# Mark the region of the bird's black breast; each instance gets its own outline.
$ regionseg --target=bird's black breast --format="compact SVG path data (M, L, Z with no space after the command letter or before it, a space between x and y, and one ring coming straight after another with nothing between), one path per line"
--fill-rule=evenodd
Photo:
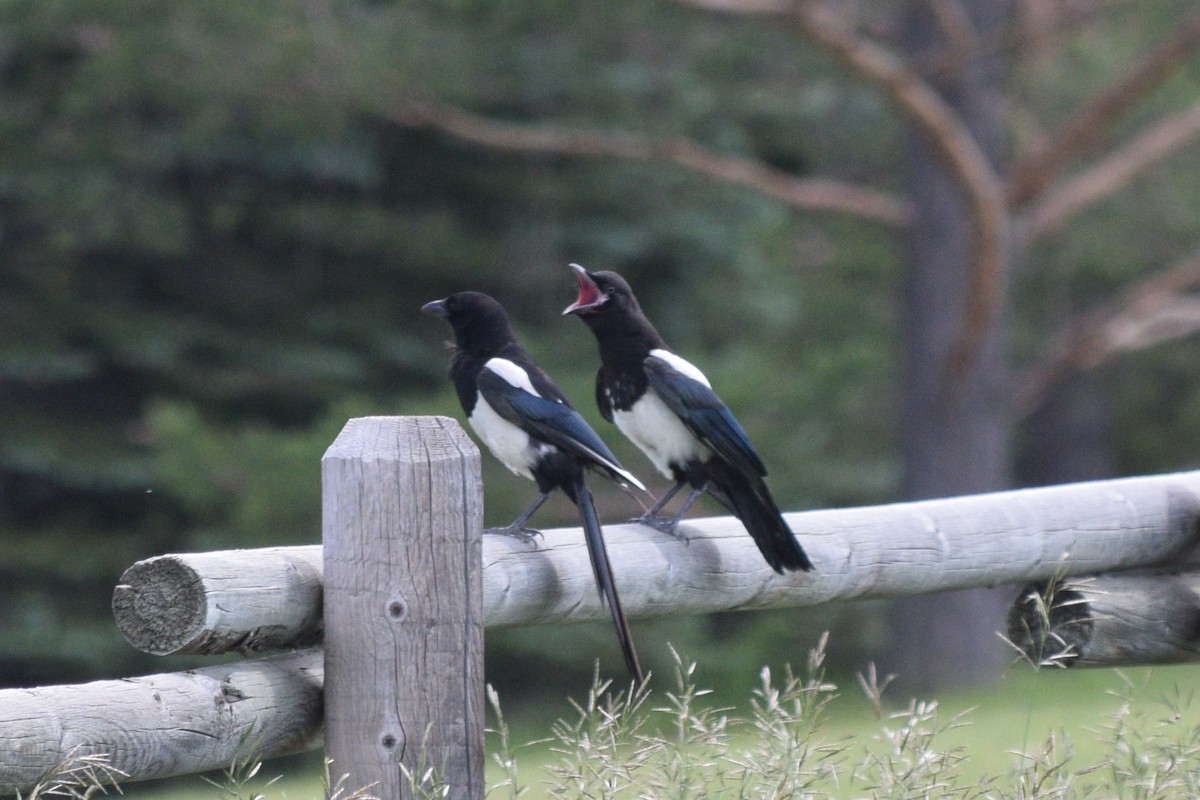
M620 369L612 369L602 366L597 374L596 397L601 414L607 421L613 422L613 411L628 411L638 399L644 395L648 385L647 377L640 364L636 370Z
M477 379L484 362L460 350L455 352L450 364L449 375L465 415L469 418L472 414L477 400Z

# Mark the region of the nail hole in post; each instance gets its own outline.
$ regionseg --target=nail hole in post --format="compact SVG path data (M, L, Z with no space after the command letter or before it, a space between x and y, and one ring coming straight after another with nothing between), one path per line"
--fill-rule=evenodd
M397 622L401 621L406 618L408 611L408 606L406 602L403 598L392 598L387 605L387 613L390 619Z

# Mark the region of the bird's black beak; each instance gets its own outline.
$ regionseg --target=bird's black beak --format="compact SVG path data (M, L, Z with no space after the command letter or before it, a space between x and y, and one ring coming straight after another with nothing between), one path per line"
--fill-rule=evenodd
M570 264L569 267L574 271L579 287L579 293L576 301L564 309L562 314L580 313L596 309L605 302L608 298L590 276L583 267L577 264Z
M441 318L445 318L449 315L446 309L444 300L437 300L424 304L421 308L422 313L432 316Z

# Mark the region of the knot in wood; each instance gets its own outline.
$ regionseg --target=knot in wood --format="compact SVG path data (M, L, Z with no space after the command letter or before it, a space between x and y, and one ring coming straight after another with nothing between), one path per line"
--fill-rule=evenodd
M222 698L225 703L234 703L245 699L245 693L227 680L222 682L220 686Z
M397 595L389 599L386 605L386 612L389 618L394 622L401 622L408 616L409 608L407 601L401 596Z

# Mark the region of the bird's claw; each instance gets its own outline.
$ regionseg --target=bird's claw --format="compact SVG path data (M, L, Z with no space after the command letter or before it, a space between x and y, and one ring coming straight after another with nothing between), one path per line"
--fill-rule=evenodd
M649 514L630 519L629 524L640 524L651 528L686 544L689 542L689 537L679 529L679 520L669 517L653 516Z
M506 536L517 539L526 544L532 544L538 539L543 538L543 533L539 530L525 527L515 526L487 528L482 533L489 534Z

